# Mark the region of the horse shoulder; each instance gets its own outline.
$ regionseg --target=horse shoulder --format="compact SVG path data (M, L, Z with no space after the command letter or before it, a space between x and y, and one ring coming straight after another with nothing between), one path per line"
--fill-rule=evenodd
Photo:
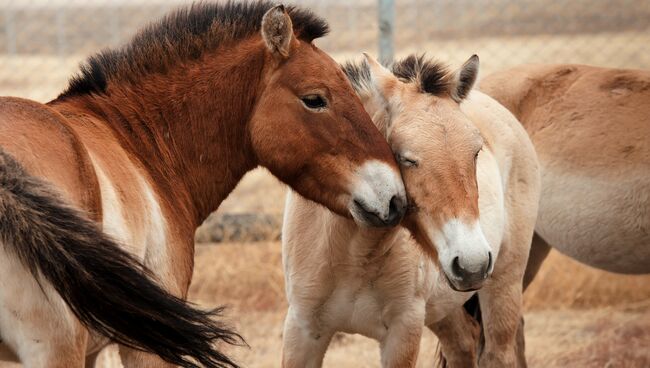
M534 148L526 132L514 115L498 102L489 96L479 91L473 91L468 99L461 106L465 114L476 124L484 138L485 144L478 161L479 205L481 216L481 224L491 245L496 246L511 227L509 215L515 212L515 208L527 208L526 212L531 218L537 215L540 187L539 165Z

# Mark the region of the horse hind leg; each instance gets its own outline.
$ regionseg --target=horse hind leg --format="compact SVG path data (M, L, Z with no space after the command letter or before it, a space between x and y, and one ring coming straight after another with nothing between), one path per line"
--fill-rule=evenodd
M5 350L12 351L25 368L84 368L88 332L75 317L61 298L48 282L42 282L42 288L25 268L17 262L13 262L5 256L0 243L0 338L3 342Z
M523 288L524 292L530 285L539 271L544 261L550 252L551 246L536 233L535 233L532 240L531 247L523 280ZM525 317L521 316L516 336L516 354L518 367L526 367L525 351L524 318Z
M536 233L535 233L532 241L524 277L523 286L524 292L532 282L539 271L544 261L547 257L552 247Z

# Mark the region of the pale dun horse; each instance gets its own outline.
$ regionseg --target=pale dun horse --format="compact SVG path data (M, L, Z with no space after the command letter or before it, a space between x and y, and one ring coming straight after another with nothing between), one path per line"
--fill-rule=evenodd
M374 122L385 135L401 167L410 205L402 227L391 229L372 229L360 226L293 192L287 195L283 233L283 260L289 309L284 323L283 367L320 367L332 336L338 331L361 334L380 341L382 367L413 367L416 363L423 327L427 326L438 336L448 367L513 367L526 364L515 359L515 337L522 312L522 280L537 214L540 186L537 159L531 143L518 121L505 108L489 97L472 89L478 70L478 57L472 57L458 70L452 73L439 64L420 57L411 56L393 65L392 74L372 59L360 64L347 64L344 69ZM486 345L480 356L476 347L480 332L477 324L465 311L463 305L476 292L479 297Z
M246 172L261 164L298 192L363 225L389 226L400 222L407 202L399 168L386 141L373 124L337 63L311 42L327 33L327 23L307 10L262 2L199 3L179 10L144 29L126 46L92 56L58 99L46 104L9 97L0 100L0 353L10 352L27 367L80 368L111 340L121 343L120 354L125 367L160 367L176 364L191 367L224 367L237 365L214 344L239 341L237 333L211 320L214 313L198 311L183 303L192 277L195 229L223 200Z

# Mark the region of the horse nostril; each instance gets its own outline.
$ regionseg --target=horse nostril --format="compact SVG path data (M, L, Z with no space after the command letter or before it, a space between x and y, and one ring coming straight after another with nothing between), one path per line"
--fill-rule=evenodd
M488 274L492 268L493 260L492 256L492 252L488 252L488 263L484 273L484 278L487 278Z
M402 202L404 202L397 196L393 196L390 201L389 206L389 211L387 220L385 221L387 225L393 226L397 224L401 220L404 215L405 211L405 207Z
M459 262L459 258L457 255L452 261L452 271L456 277L462 277L464 269L460 266Z

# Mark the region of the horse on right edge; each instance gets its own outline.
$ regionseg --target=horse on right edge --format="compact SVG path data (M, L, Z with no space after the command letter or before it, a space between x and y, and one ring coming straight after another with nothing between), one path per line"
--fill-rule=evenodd
M593 267L612 272L630 274L650 273L650 71L602 68L582 65L527 65L493 74L482 80L480 89L498 101L514 114L526 129L537 151L541 167L542 189L538 219L524 283L528 287L552 247L574 259Z

